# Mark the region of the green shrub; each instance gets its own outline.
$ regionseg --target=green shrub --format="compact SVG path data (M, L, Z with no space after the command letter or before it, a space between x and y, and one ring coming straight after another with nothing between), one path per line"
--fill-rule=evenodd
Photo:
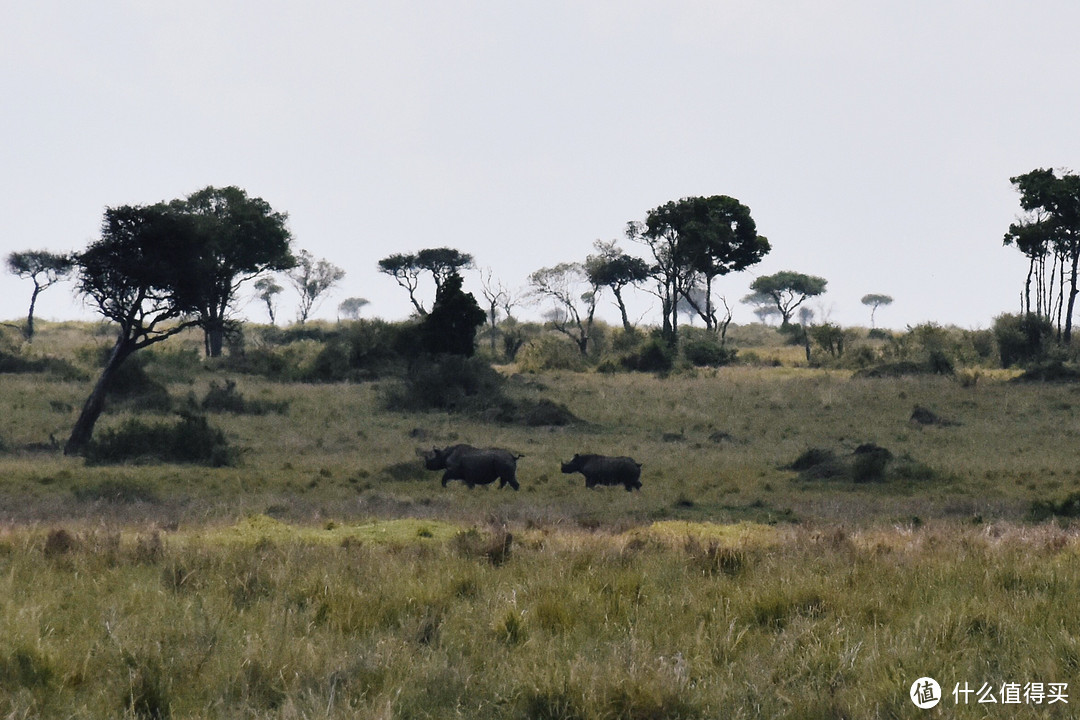
M424 358L413 362L404 379L399 382L388 385L384 391L384 404L387 409L410 411L437 410L464 412L479 411L506 403L503 393L504 378L488 364L481 359L450 355L434 358Z
M80 485L73 488L72 493L78 501L102 501L114 503L128 504L140 502L153 504L159 502L158 494L143 482L127 479L108 479L88 485Z
M272 413L284 414L288 408L288 402L276 402L250 400L237 390L235 380L226 380L224 386L212 381L206 395L199 405L202 410L209 412L227 412L237 414L262 415Z
M1080 493L1073 492L1061 501L1045 500L1033 500L1029 510L1029 519L1039 522L1055 517L1062 518L1071 518L1080 517Z
M565 370L578 372L583 371L587 368L587 360L576 346L569 341L549 334L528 342L516 353L516 361L521 372L533 373L549 370Z
M109 464L130 461L156 461L178 463L191 463L217 467L236 464L238 454L227 442L221 430L211 427L204 416L183 415L176 424L148 424L136 419L129 419L118 428L105 430L87 446L86 459L89 464Z
M674 363L674 353L668 344L661 338L654 336L645 342L636 352L624 356L619 360L623 368L633 371L663 373L671 370Z
M682 331L681 344L683 355L687 362L695 366L717 367L733 363L738 350L721 345L715 333L697 328L686 328Z
M1001 366L1006 368L1018 365L1025 365L1045 360L1053 340L1054 328L1048 319L1029 314L1023 315L1003 314L994 319L993 334L997 343Z

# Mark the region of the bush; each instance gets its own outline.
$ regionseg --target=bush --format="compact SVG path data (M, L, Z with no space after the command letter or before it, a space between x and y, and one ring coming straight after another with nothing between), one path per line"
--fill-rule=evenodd
M504 378L488 364L480 359L449 355L434 358L425 358L414 362L403 380L387 387L383 396L386 409L412 411L436 410L455 411L481 411L507 402L503 394Z
M274 402L250 400L245 398L236 388L236 383L232 380L226 380L224 386L212 381L206 395L199 405L203 411L212 412L228 412L236 414L242 414L261 415L271 413L285 414L288 407L288 402Z
M1052 342L1054 328L1049 320L1030 314L1022 316L1011 314L1003 314L994 319L993 334L997 342L1001 366L1007 368L1016 365L1024 365L1045 360Z
M148 424L136 419L128 419L119 428L106 430L86 447L86 461L91 464L109 464L130 461L153 461L197 464L218 467L236 464L238 454L228 444L221 430L211 427L204 416L183 415L177 424Z
M584 371L587 367L587 360L576 346L569 341L549 334L528 342L516 353L516 358L520 371L533 373L548 370L565 370L579 372Z
M683 330L682 341L682 349L683 355L687 362L695 366L703 366L716 367L730 364L734 362L737 350L722 346L714 333L696 328L689 328Z
M47 373L61 380L83 380L87 378L86 374L66 360L52 357L30 358L15 354L11 354L0 351L0 373L20 374L25 373Z
M661 337L653 336L646 341L637 351L626 355L620 359L620 363L624 369L634 371L663 373L671 370L674 363L674 353L668 344Z
M148 358L137 354L127 358L115 372L108 388L108 409L124 408L135 412L168 413L172 408L172 400L165 386L149 376L145 368Z

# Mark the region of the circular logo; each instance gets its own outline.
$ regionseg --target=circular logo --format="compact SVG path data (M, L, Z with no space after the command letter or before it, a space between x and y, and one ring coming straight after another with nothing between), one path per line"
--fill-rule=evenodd
M927 677L922 677L915 681L911 686L909 695L913 703L918 707L922 709L929 709L934 707L941 701L941 690L940 686L933 678Z

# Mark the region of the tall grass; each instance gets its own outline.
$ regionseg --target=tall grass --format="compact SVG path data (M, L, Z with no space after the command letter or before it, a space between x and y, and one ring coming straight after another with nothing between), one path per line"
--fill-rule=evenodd
M1069 682L1080 663L1080 623L1069 601L1080 589L1075 536L1050 527L1035 531L934 524L915 532L891 529L852 533L747 526L738 534L717 526L657 526L617 534L514 527L513 552L497 563L458 536L471 532L501 545L497 530L484 526L446 537L450 528L390 526L345 524L322 530L262 522L165 534L70 527L64 544L43 530L7 530L0 538L0 690L0 712L6 717L361 717L582 718L922 717L906 696L913 679L930 674L951 690L954 683ZM1011 707L1009 717L1065 717L1056 707ZM955 708L959 717L979 717L980 707Z

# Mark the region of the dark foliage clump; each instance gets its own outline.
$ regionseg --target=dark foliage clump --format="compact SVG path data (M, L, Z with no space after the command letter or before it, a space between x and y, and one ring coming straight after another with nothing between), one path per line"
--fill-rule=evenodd
M530 427L547 426L564 426L579 423L579 419L563 404L546 399L542 399L538 401L519 401L514 403L515 415L514 420Z
M46 557L55 557L66 554L77 548L78 542L76 538L65 529L59 528L50 531L46 539L43 551Z
M76 486L72 491L75 498L81 502L88 502L101 501L122 504L144 503L155 504L159 502L159 498L156 492L145 484L137 481L126 479L107 479L94 484L83 486Z
M994 319L993 333L996 340L1000 357L1001 366L1005 368L1027 365L1044 361L1053 343L1054 329L1053 324L1048 319L1031 314L1022 315L1004 314Z
M1073 518L1080 517L1080 493L1072 493L1061 501L1045 500L1036 500L1032 502L1029 511L1029 518L1034 521L1039 522L1054 518Z
M128 419L119 428L107 430L88 445L85 454L87 462L91 464L111 464L133 461L137 462L156 461L171 463L189 463L217 467L235 464L238 458L236 450L230 446L221 430L211 427L204 416L182 415L176 424L161 423L149 424L136 419Z
M687 362L694 366L717 367L731 364L735 361L737 350L723 346L717 340L703 339L697 339L686 342L683 346L683 353Z
M463 278L455 272L448 276L438 288L436 298L431 311L425 316L421 324L420 333L423 347L428 353L457 355L471 357L475 350L475 337L478 329L486 320L486 316L473 295L462 290Z
M853 454L851 465L851 477L854 482L862 482L879 481L885 479L886 466L893 460L893 455L889 450L872 443L867 443L857 447Z
M851 454L841 455L826 448L810 448L784 469L798 471L800 480L841 480L855 483L878 482L893 480L928 480L936 476L931 469L907 456L896 457L891 451L874 443L860 444Z
M172 408L172 400L165 386L151 377L145 369L145 359L133 354L115 372L108 389L109 407L113 409L124 409L135 411L157 413L169 413Z
M246 399L243 394L237 390L235 381L226 380L224 386L212 381L206 395L199 405L203 411L212 412L227 412L237 414L262 415L272 413L284 414L288 408L288 402L273 402Z
M458 555L471 559L485 559L495 566L500 566L510 559L513 538L512 534L503 526L488 532L482 532L474 527L456 534L451 541L451 546Z
M385 392L384 401L387 409L410 411L440 410L456 412L477 412L505 405L506 401L503 391L505 379L487 363L482 360L455 355L435 356L414 361L402 381L391 386Z
M31 358L16 354L0 351L0 374L46 373L59 380L70 381L82 381L87 379L87 374L63 358L43 357Z
M635 351L622 356L619 361L623 369L632 371L664 373L671 370L674 363L674 353L670 346L662 339L658 337L653 337L648 340Z
M804 452L786 468L800 472L800 478L806 480L815 480L841 478L846 475L846 469L844 464L833 451L821 448L810 448Z
M1018 383L1070 383L1080 381L1080 370L1077 369L1058 360L1045 362L1034 365L1011 381Z

